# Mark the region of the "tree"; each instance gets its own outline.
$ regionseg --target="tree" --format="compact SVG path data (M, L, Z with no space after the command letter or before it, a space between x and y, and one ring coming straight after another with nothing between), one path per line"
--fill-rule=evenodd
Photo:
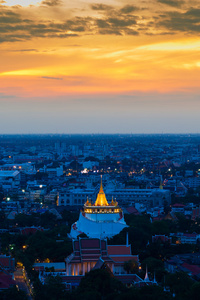
M15 286L13 287L12 287L4 291L1 291L0 294L0 299L3 300L12 300L10 299L17 300L28 300L28 298L25 293L26 292L19 290L19 292Z
M89 299L88 296L88 293L95 294L97 298L92 297L95 299L105 299L105 298L108 294L117 293L117 294L121 293L126 290L125 286L119 281L115 279L111 272L109 272L105 269L100 269L96 270L93 270L88 273L83 277L77 290L79 297L76 299ZM87 297L83 298L82 297L82 295L86 295ZM100 298L98 297L101 296Z
M45 285L41 285L43 284L38 280L35 282L34 287L34 299L37 300L58 300L56 299L63 300L68 299L67 297L67 293L65 289L65 286L62 282L62 280L60 276L48 276L46 280Z
M128 274L131 273L136 273L138 270L138 265L137 261L133 260L130 260L124 263L124 269Z
M194 284L193 285L191 288L191 295L190 299L197 300L199 300L200 290L200 283L199 282Z
M179 300L180 299L182 300L187 299L185 300L190 299L189 294L190 296L190 290L193 284L193 282L187 274L188 273L182 272L175 272L177 273L167 275L166 278L166 285L170 287L171 292L175 293Z

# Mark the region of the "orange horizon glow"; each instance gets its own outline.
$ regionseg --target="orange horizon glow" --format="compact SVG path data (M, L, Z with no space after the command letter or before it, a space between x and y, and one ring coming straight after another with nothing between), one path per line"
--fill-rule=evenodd
M16 64L12 64L16 57L13 52L3 53L7 64L2 64L0 75L1 84L0 91L6 93L6 90L14 91L15 95L23 97L58 95L78 94L76 95L86 94L113 93L130 92L138 91L143 92L154 91L162 93L169 93L173 91L187 90L193 92L199 89L199 73L200 63L198 51L200 43L193 38L190 43L190 49L188 39L186 45L185 40L177 42L165 42L138 46L132 49L119 47L119 49L110 46L109 50L102 49L82 48L74 54L61 48L53 53L48 53L44 55L41 51L17 54L19 60ZM15 90L15 86L20 92Z
M17 21L11 20L12 27L21 18L23 24L25 15L29 16L30 21L36 26L35 33L26 40L20 37L24 33L16 28L16 38L19 33L19 40L14 41L4 41L1 48L0 93L24 97L44 97L65 95L98 94L112 94L138 92L144 93L149 92L167 93L184 91L193 93L200 90L199 82L200 78L199 72L200 66L199 51L200 43L196 32L181 32L159 27L156 23L152 26L152 21L158 13L165 12L171 19L171 14L179 14L179 19L190 11L192 3L186 0L184 6L176 7L165 5L155 0L147 1L148 7L144 8L144 1L139 1L137 9L128 1L104 1L98 4L88 0L84 4L78 0L68 6L68 1L50 1L19 1L5 1L1 5L3 13L9 17L11 13L16 14ZM113 34L100 34L108 22L113 26L112 31L121 29L121 35ZM60 33L70 35L65 38L56 38L47 33L52 31L53 35L56 30ZM143 29L135 35L128 35L126 31ZM94 23L99 21L103 22L102 28L98 29ZM69 26L64 31L60 30L64 26L65 22L69 22ZM130 18L130 25L126 25L126 15ZM41 23L43 18L46 22L42 25L37 25ZM67 11L65 20L63 10ZM122 19L121 13L127 12ZM150 21L151 29L147 28ZM44 27L50 27L41 32ZM36 14L40 8L40 15ZM144 32L149 30L149 35ZM44 35L43 39L40 35Z
M200 90L200 59L199 22L200 6L196 0L140 0L136 1L124 0L81 1L57 0L0 0L0 102L1 106L0 115L2 132L9 126L8 132L41 132L58 132L64 128L70 132L89 132L93 130L97 132L133 132L139 132L178 131L182 132L195 131L200 127L198 112L200 108L199 98ZM7 125L7 120L14 120ZM56 120L55 125L52 120Z

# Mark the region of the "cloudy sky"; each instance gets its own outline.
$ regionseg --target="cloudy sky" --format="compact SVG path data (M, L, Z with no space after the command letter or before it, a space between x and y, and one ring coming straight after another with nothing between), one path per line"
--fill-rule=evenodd
M0 133L159 133L200 132L200 0L109 0L103 1L93 0L45 0L41 1L21 0L0 0Z

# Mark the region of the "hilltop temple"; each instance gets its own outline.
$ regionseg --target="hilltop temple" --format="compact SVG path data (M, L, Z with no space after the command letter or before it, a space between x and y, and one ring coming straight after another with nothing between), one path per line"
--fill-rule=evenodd
M79 220L72 225L70 235L69 235L72 239L76 239L78 235L84 233L90 238L96 238L103 239L112 237L120 232L123 228L128 227L125 222L122 209L119 207L117 202L113 200L109 203L108 202L105 194L103 190L102 179L101 180L100 189L96 200L93 205L88 199L84 205L83 210L80 211Z

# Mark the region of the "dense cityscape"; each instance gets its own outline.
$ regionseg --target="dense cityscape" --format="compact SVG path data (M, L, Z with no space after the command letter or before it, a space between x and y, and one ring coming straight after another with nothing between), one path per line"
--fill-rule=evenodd
M164 134L148 135L99 135L0 135L0 144L0 290L1 299L88 299L92 297L96 299L153 299L198 299L200 286L200 135L168 135Z
M200 1L196 0L30 0L0 0L0 300L196 300L200 299L200 133L199 129L200 61L199 55L200 43Z

